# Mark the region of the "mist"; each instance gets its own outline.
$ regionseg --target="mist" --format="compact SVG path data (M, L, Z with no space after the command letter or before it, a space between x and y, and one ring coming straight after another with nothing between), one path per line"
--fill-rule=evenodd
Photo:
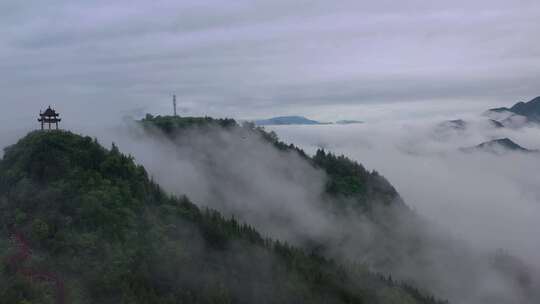
M324 191L325 175L295 154L279 152L270 144L254 134L238 129L225 131L216 127L210 130L196 129L188 130L173 142L155 130L149 133L133 123L123 127L115 128L100 138L106 142L115 142L121 150L132 154L136 160L147 167L152 177L169 192L178 195L187 195L201 206L205 206L219 210L228 216L235 216L244 221L250 223L270 236L297 243L301 240L315 236L332 234L332 223L322 208L317 206Z
M286 141L294 142L311 152L320 146L347 155L361 162L368 168L377 170L390 180L407 203L419 213L439 224L456 236L467 240L485 249L507 248L540 266L540 242L534 241L533 233L540 228L540 177L537 173L540 168L540 154L511 152L500 155L479 152L473 153L461 153L460 148L473 146L488 140L507 137L529 149L540 149L540 128L532 126L517 130L507 129L496 129L489 126L483 117L471 117L466 130L437 130L439 120L428 119L394 123L387 122L346 126L318 126L312 127L296 126L272 127ZM457 118L451 116L446 119Z
M327 244L322 254L339 260L365 263L370 268L413 283L455 303L486 303L498 301L502 303L523 303L539 295L530 295L515 283L516 271L501 271L492 266L493 256L500 249L523 262L518 272L527 271L533 286L538 286L539 278L535 277L540 266L540 245L533 234L540 229L539 155L509 152L501 155L480 152L463 154L460 148L473 146L490 139L508 137L528 149L540 149L540 128L529 125L519 129L493 128L476 108L462 110L414 103L366 107L367 111L347 115L371 114L364 124L351 125L299 126L270 127L286 142L301 146L309 155L319 148L343 154L380 173L388 179L418 216L389 215L387 210L381 216L391 218L392 232L353 210L345 216L332 213L326 207L330 198L324 195L325 173L311 166L295 153L278 152L266 141L240 128L232 131L193 129L187 131L173 141L154 131L143 130L130 119L104 120L97 124L79 124L77 115L69 117L62 127L97 138L105 147L115 142L122 152L133 155L136 161L145 166L154 180L170 193L187 196L200 206L207 206L255 227L265 235L310 249L319 244ZM26 121L19 126L10 125L3 131L0 141L2 147L11 144L34 127ZM468 123L465 130L439 127L442 121L463 118ZM397 210L389 213L402 214Z
M495 128L480 114L490 107L507 106L537 95L540 84L539 0L423 1L294 1L170 1L27 1L3 0L0 4L0 103L3 107L0 147L6 147L37 127L36 115L50 103L62 116L61 128L97 138L106 147L116 142L122 152L131 154L169 194L186 195L199 206L212 208L257 228L263 234L343 262L365 263L370 269L411 282L455 303L515 303L540 302L540 243L535 234L540 228L540 153L465 153L461 150L494 139L508 137L527 149L540 149L540 127ZM412 212L390 208L376 210L377 221L353 210L339 214L327 207L337 201L324 192L327 176L296 153L277 151L269 142L243 129L189 129L172 141L155 130L144 130L134 121L149 112L172 114L171 94L177 94L180 115L255 119L281 115L304 115L320 121L363 120L365 124L269 127L285 142L295 144L311 155L319 148L347 156L386 177ZM466 119L466 129L448 128L439 123L454 119ZM502 253L504 268L492 266ZM260 267L272 268L270 261Z
M540 148L535 138L540 133L540 129L533 127L518 129L495 129L485 122L486 118L469 113L464 117L468 120L467 130L441 129L439 125L443 118L452 119L457 117L440 115L434 118L382 120L357 125L295 126L272 127L284 141L298 145L310 153L321 147L336 153L342 153L381 173L395 186L407 205L419 216L403 215L400 210L382 210L380 219L388 219L391 230L352 210L346 215L329 212L328 205L329 198L324 193L325 173L314 168L295 153L278 151L261 138L240 128L227 131L220 129L189 129L172 141L156 131L144 130L128 119L121 125L95 128L81 127L80 132L97 137L104 146L115 142L123 152L133 155L136 161L144 165L154 180L172 194L189 196L198 206L207 206L254 226L265 235L311 250L319 244L327 245L321 254L346 262L351 261L364 263L374 271L382 272L413 283L432 292L437 296L459 303L488 303L497 299L501 303L524 302L537 296L519 286L515 279L524 268L533 285L538 284L537 271L540 267L540 260L537 253L540 247L533 234L540 228L537 220L540 215L539 197L538 155L511 152L501 155L486 153L462 153L459 148L472 146L491 138L509 137L529 149ZM493 267L492 262L499 250L516 258L525 265L518 270L502 271Z

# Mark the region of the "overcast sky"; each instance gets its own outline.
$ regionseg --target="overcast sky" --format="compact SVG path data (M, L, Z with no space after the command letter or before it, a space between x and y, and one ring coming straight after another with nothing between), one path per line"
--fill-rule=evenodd
M356 110L368 106L394 105L409 102L432 106L481 108L486 105L511 104L520 100L528 100L540 94L540 0L419 1L299 0L241 0L229 1L189 0L61 1L1 0L0 8L0 102L12 112L5 119L12 121L33 121L39 108L52 103L67 116L90 120L108 111L107 117L171 112L171 93L177 93L183 113L194 115L231 116L237 118L254 118L282 114L304 114L321 119L362 117Z

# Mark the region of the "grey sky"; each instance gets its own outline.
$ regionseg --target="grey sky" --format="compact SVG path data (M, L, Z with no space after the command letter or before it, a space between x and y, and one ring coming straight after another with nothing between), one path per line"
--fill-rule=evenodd
M174 1L170 0L148 1L23 1L5 0L0 2L0 99L2 104L16 110L8 119L15 121L35 116L36 109L50 103L55 105L68 115L95 117L104 106L111 111L110 118L128 114L170 112L170 93L176 92L184 110L191 114L251 118L278 114L307 113L319 118L330 118L320 112L334 106L347 112L366 104L407 102L508 104L540 95L540 4L537 0L425 1L337 1L307 0Z

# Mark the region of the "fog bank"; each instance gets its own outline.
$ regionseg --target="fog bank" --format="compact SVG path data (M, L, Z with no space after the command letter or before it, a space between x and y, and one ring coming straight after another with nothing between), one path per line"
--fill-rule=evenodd
M99 138L104 142L116 141L122 151L132 153L137 161L145 165L155 180L167 190L178 195L186 194L201 206L208 206L253 225L264 234L301 246L324 244L329 247L323 253L335 258L367 263L374 270L390 273L398 278L412 281L442 297L461 303L489 303L497 298L501 303L524 302L530 297L530 286L525 289L515 283L515 278L525 271L532 284L539 284L534 270L540 266L537 254L540 245L534 241L539 211L537 186L540 181L533 173L538 169L537 156L512 153L500 156L484 153L463 154L458 148L500 136L510 136L521 142L533 143L537 129L509 130L496 130L479 118L469 122L467 130L441 129L434 120L392 123L381 123L341 126L286 126L273 128L288 142L293 142L312 152L319 147L345 154L382 173L394 184L407 203L429 222L406 216L389 217L383 227L352 211L346 216L329 213L325 205L328 199L323 192L326 179L324 173L310 166L296 154L279 152L259 137L239 129L233 131L192 129L184 133L174 142L155 133L149 134L133 124L103 132ZM517 257L518 261L510 260L511 270L494 268L492 263L498 249Z

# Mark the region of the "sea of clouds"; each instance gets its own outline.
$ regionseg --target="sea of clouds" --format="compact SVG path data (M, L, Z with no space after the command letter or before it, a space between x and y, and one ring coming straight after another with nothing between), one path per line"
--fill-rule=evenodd
M513 278L490 267L490 255L500 249L518 258L533 275L540 266L540 244L534 234L540 229L540 197L539 154L513 152L494 154L485 152L465 153L459 148L471 147L488 140L507 137L528 149L540 149L540 128L531 125L516 129L493 127L484 116L467 113L450 113L443 108L424 115L410 115L371 119L362 124L301 126L276 126L267 128L276 132L284 142L296 144L310 154L321 148L346 156L383 175L394 185L408 206L433 225L425 225L415 221L394 223L400 234L389 237L367 219L352 213L347 217L338 217L326 211L324 193L325 173L310 166L294 153L281 153L259 137L239 129L231 132L220 130L190 130L176 141L145 131L128 119L120 123L88 125L65 124L73 131L96 137L106 146L115 141L122 152L132 154L136 161L144 165L154 179L170 193L189 196L198 206L208 206L256 227L263 234L301 246L311 241L324 242L332 247L326 253L333 257L369 263L371 258L398 251L403 259L384 270L397 277L415 282L439 296L460 303L491 303L496 298L502 303L525 302L531 296L515 285ZM22 128L5 131L0 139L3 146L13 143L26 132ZM443 121L462 118L466 121L465 129L453 128ZM422 239L419 252L410 253L416 239ZM433 231L420 231L427 227Z

